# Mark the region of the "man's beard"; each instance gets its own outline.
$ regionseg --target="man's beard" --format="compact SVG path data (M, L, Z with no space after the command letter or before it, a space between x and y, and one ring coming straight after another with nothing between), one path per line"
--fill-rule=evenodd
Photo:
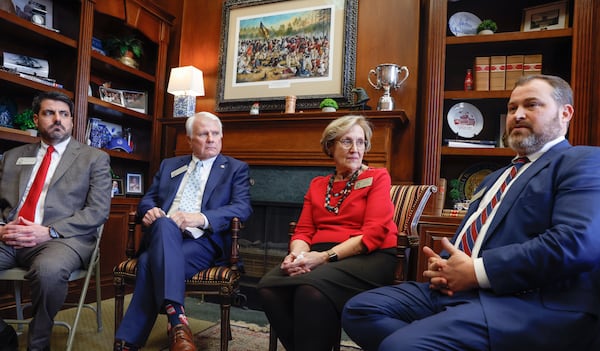
M531 134L526 134L522 132L515 133L511 132L508 137L508 145L520 155L529 155L538 151L548 142L555 139L559 136L561 131L560 117L557 113L557 116L544 126L541 132L536 133L530 128Z

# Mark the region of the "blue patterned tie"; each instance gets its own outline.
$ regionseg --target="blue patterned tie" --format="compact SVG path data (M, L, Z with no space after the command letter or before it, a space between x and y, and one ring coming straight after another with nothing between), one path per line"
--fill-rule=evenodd
M194 168L188 176L186 184L184 188L179 206L179 210L183 212L189 213L198 212L200 211L200 202L199 204L201 185L201 175L202 161L197 161Z
M514 161L509 173L494 196L476 219L469 225L460 242L458 248L470 256L477 237L481 228L488 218L494 208L499 202L505 189L512 180L523 165L530 160L526 157L520 157Z

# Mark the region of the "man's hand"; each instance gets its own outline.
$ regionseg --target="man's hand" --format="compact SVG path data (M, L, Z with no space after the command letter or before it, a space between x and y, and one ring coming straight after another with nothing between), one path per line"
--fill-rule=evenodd
M52 239L49 235L49 227L43 226L27 220L20 216L17 220L8 223L2 227L1 234L1 239L4 243L17 249L28 247L32 247Z
M145 213L144 218L143 216L142 223L146 226L150 226L158 218L166 216L165 212L161 209L157 207L153 207Z
M429 247L424 247L423 252L428 258L428 265L427 270L422 275L430 280L430 289L438 290L442 293L451 296L456 292L478 288L478 285L475 273L473 259L460 250L454 247L447 238L443 238L441 242L444 250L450 254L450 259L443 259Z
M205 218L202 214L198 213L189 213L177 211L170 217L177 225L183 232L187 227L198 228L202 228L204 225L204 218Z

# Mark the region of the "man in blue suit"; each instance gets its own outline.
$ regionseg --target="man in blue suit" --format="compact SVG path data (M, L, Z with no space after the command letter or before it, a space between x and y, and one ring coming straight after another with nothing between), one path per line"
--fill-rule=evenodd
M506 127L509 145L520 156L527 156L529 160L507 186L503 185L510 168L501 169L486 177L473 196L468 212L452 241L443 240L444 253L438 255L426 246L423 251L428 258L428 266L423 275L429 283L408 282L365 292L348 301L343 312L343 327L352 339L368 351L375 350L597 350L592 345L600 329L600 186L600 147L572 146L564 139L573 113L572 92L567 82L557 77L538 75L524 77L517 82L508 103Z
M245 221L251 215L249 168L246 163L220 154L222 146L222 124L218 117L208 112L199 112L186 120L186 131L192 150L192 155L163 160L149 190L141 200L137 211L147 229L141 242L136 284L131 302L115 337L115 350L137 350L144 345L159 312L166 312L171 351L183 351L196 350L183 308L185 288L184 280L198 272L216 264L225 264L229 260L231 238L227 232L233 216Z

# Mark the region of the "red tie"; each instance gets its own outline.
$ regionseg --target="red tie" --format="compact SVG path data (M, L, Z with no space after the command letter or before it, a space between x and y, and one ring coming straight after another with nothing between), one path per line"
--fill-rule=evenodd
M471 252L481 228L488 218L495 206L499 203L503 193L507 186L512 180L523 165L530 160L526 157L520 157L514 161L509 173L494 196L476 219L471 223L465 232L459 245L458 248L470 256L472 252Z
M49 145L45 155L37 172L28 194L22 207L19 213L19 215L30 221L34 221L37 204L46 179L46 177L51 160L54 149L53 145Z

